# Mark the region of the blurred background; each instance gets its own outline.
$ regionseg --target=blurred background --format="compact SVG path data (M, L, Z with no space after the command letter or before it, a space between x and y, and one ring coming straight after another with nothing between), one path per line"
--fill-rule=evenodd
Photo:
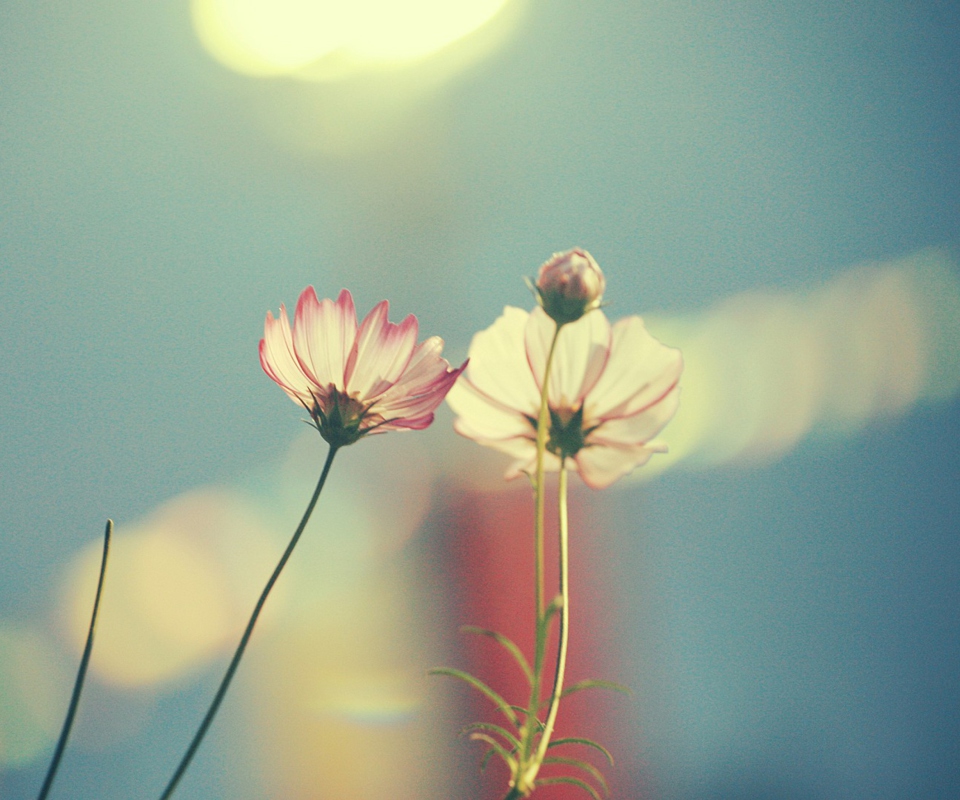
M454 362L507 305L532 305L522 280L554 251L585 246L607 272L610 317L641 312L655 335L685 351L682 410L662 437L672 451L606 492L574 491L574 677L608 677L630 685L635 695L570 706L567 719L614 750L613 797L676 800L936 799L960 797L960 401L960 8L950 1L666 3L642 0L283 1L201 0L162 3L62 0L0 7L0 459L0 799L36 797L66 706L92 600L103 523L118 522L91 674L53 796L105 799L159 796L212 694L253 602L303 510L325 454L322 440L298 421L303 415L260 370L256 350L265 314L313 283L322 298L350 287L361 313L388 297L394 319L416 312L423 335L440 334ZM465 690L424 672L439 662L499 675L498 654L455 633L461 622L523 629L509 586L528 553L529 490L500 480L506 460L456 437L446 407L430 431L370 438L341 454L312 525L270 600L227 702L176 796L188 800L502 797L503 773L477 774L480 747L455 735L482 708ZM543 800L575 795L543 789Z

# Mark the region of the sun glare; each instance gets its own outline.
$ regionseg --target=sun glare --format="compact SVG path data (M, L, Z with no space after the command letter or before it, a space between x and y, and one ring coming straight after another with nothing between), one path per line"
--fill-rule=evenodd
M422 58L465 36L487 22L506 4L507 0L355 0L348 3L343 0L192 0L192 16L197 35L212 56L235 71L257 76L294 75L327 59L346 60L361 68L392 66Z

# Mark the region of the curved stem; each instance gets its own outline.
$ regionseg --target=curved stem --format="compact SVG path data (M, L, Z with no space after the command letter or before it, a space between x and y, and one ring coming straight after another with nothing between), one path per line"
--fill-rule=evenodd
M268 596L299 540L316 504L325 483L338 447L331 444L322 472L310 501L298 526L274 571L263 589L232 659L221 682L216 694L190 745L161 796L161 800L169 800L189 765L215 716L227 691L248 643L258 618Z
M45 800L52 786L73 724L92 651L96 625L103 588L113 529L113 521L108 518L105 528L101 564L91 619L84 649L75 681L70 702L57 745L43 784L37 800Z
M555 725L564 678L569 636L569 581L568 526L567 503L567 471L564 458L561 464L559 479L559 507L560 587L562 602L560 613L559 644L554 683L550 707L538 748L535 764L542 764Z

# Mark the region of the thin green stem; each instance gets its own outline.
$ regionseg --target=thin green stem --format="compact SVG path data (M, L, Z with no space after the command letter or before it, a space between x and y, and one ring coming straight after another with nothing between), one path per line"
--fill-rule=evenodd
M535 544L535 650L530 702L524 731L521 761L525 761L530 756L533 740L537 727L536 720L540 699L544 646L548 628L544 623L544 538L545 516L545 475L544 460L550 427L549 396L549 381L552 363L561 327L557 325L551 341L541 381L541 393L536 436L535 485L535 518L534 522Z
M297 528L273 573L267 582L258 600L238 646L222 680L215 696L191 743L159 800L169 800L189 765L215 716L237 669L253 631L255 625L268 596L299 540L313 511L325 483L338 447L331 445L322 471L316 487L304 514Z
M560 553L559 557L560 579L560 589L562 601L560 612L559 643L554 682L549 711L539 743L535 764L539 766L543 761L555 723L564 679L569 636L569 555L568 550L567 471L564 457L562 457L559 478L558 504Z
M87 638L75 681L69 706L57 744L43 784L37 800L45 800L53 784L74 720L79 703L81 693L92 652L96 625L105 577L113 529L113 521L108 519L105 528L102 556L98 581L90 624L88 629Z
M561 328L558 324L552 338L545 365L542 380L540 403L537 426L535 474L535 538L536 548L535 559L536 617L539 624L544 612L544 589L543 585L545 496L544 486L545 474L544 460L550 429L549 396L549 382L553 357Z

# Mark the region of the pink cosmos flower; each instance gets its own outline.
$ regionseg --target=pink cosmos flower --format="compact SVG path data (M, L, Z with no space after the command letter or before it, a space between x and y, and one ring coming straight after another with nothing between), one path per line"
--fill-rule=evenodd
M548 399L551 421L545 464L548 470L558 470L563 457L591 488L605 488L666 447L651 441L672 417L678 406L678 383L683 365L680 351L665 346L647 332L640 317L630 316L612 325L599 309L561 327L550 373ZM556 324L539 306L532 313L508 306L493 326L475 335L470 348L469 369L448 395L448 402L458 416L454 427L460 434L513 456L506 478L535 470L536 430L544 368Z
M417 345L418 321L412 314L398 325L388 322L388 301L378 302L358 327L353 299L349 291L342 290L336 302L329 299L318 300L313 286L306 288L299 297L292 331L283 304L278 318L267 312L264 337L258 346L263 370L295 401L307 410L324 439L334 446L349 445L365 435L393 430L424 429L432 423L435 410L466 366L466 362L455 370L440 355L444 341L435 335Z

